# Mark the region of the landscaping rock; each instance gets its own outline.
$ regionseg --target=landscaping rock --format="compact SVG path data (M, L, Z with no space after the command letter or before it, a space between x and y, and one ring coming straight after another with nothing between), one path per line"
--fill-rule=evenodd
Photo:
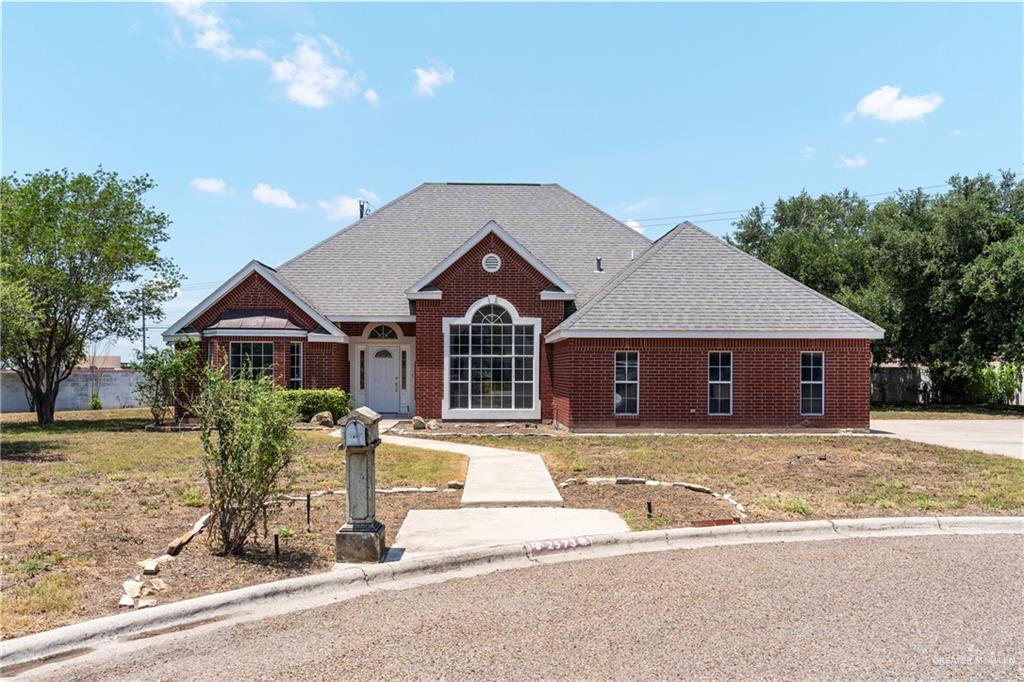
M602 485L615 484L617 479L610 477L593 477L585 479L586 484L591 485Z
M309 423L325 427L330 427L334 426L334 422L331 412L326 411L314 414Z
M437 431L441 429L442 425L440 421L435 419L432 419L426 423L426 427L428 430Z
M418 430L424 430L427 426L426 420L420 416L414 416L411 421L413 429Z
M157 601L154 597L150 596L146 596L139 599L135 606L136 609L148 608L156 605Z
M144 585L141 590L141 596L144 597L152 596L156 594L157 590L152 587L148 585Z
M633 484L645 484L647 479L635 477L618 477L615 479L615 483L620 485Z
M163 554L156 558L157 563L162 566L175 560L175 557L168 554Z
M570 478L561 482L559 485L560 488L565 488L577 484L577 480L574 478Z
M456 480L452 480L447 483L447 489L463 489L465 484L461 481Z
M152 559L147 561L143 567L143 575L154 575L158 573L160 566L158 562L154 559Z
M141 581L130 580L123 582L123 588L125 596L133 599L139 597L141 592L142 585Z
M157 591L162 591L167 589L167 585L163 579L159 578L152 578L149 583L150 587Z
M677 482L672 485L679 487L683 487L692 491L707 494L712 494L712 491L707 487L696 484L689 483L685 482Z
M204 530L212 517L212 512L208 512L197 520L192 529L196 534Z
M134 599L126 594L122 594L119 602L118 603L118 607L134 607Z

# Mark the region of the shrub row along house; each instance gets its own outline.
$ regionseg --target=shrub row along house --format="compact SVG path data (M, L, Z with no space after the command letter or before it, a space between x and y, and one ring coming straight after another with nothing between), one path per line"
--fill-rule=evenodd
M880 327L685 221L653 242L556 184L495 184L425 183L274 269L253 260L165 332L168 343L186 337L198 338L209 361L238 375L246 366L271 375L281 386L313 388L339 387L351 392L356 406L365 404L382 413L459 420L552 420L568 428L645 427L868 427L870 340L883 336Z

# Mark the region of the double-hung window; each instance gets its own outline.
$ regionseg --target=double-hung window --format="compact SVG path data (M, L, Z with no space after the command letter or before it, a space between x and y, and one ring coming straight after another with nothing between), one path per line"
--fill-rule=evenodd
M229 357L231 378L253 380L262 377L273 378L273 362L274 350L273 343L265 342L231 342Z
M824 352L801 352L801 415L824 415Z
M638 415L639 411L638 390L639 386L638 351L619 351L615 353L614 372L614 415Z
M722 415L727 416L732 414L732 352L709 352L708 357L708 415Z
M303 343L291 343L289 357L289 389L301 389L303 386Z

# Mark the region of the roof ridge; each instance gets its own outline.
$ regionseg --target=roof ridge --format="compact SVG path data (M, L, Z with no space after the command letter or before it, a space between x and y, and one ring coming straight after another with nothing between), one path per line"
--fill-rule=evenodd
M304 250L277 266L276 271L280 269L337 237L341 234L345 233L358 226L366 224L371 219L379 213L397 202L411 195L425 187L432 184L443 184L441 183L435 183L421 182L419 185L387 202L369 215L359 219L343 227Z
M604 286L600 289L580 308L568 318L558 325L551 333L559 329L572 327L592 308L602 300L665 246L675 238L680 231L680 227L690 224L685 222L678 225L654 242L631 263L621 270Z
M797 287L805 290L822 300L858 318L872 327L880 331L884 331L881 327L860 315L853 310L783 272L724 240L717 237L701 227L685 221L679 225L686 224L695 229L698 233L719 243L749 259L771 272L775 276L787 281Z
M567 189L558 183L552 183L546 186L556 187L586 206L600 213L631 233L642 238L648 242L649 245L654 242L641 232L630 227L623 222L608 213L599 207L593 204L571 191Z

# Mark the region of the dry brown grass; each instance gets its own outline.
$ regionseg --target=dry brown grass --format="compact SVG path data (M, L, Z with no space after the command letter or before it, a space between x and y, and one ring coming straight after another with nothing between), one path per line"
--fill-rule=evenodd
M885 438L849 436L768 436L709 435L705 436L650 436L538 438L529 437L471 438L469 442L541 453L557 482L574 477L632 476L669 481L686 481L700 484L719 492L729 492L748 507L751 521L891 515L960 514L1021 514L1024 510L1024 461L1004 457ZM631 485L570 487L563 491L568 506L611 508L636 527L674 527L711 516L729 517L727 506L709 506L708 497L673 489ZM652 500L655 519L646 518L646 500Z
M185 530L204 512L206 488L201 472L199 437L195 432L155 433L142 430L149 417L147 410L106 410L58 413L58 422L45 430L35 425L34 415L10 414L0 417L0 572L0 631L5 639L117 611L121 583L139 572L134 562L161 554L168 541ZM170 587L159 599L163 602L326 569L333 564L334 533L344 520L344 497L330 495L313 500L313 533L306 533L304 500L271 511L267 520L268 537L260 537L241 559L212 555L200 536L160 573ZM466 459L458 455L383 445L378 451L377 470L379 485L443 486L451 479L465 480ZM335 450L338 440L323 432L302 431L303 449L291 467L288 489L297 493L345 487L344 456ZM458 506L458 492L378 496L378 511L392 541L408 509ZM281 530L282 560L274 560L271 535Z

